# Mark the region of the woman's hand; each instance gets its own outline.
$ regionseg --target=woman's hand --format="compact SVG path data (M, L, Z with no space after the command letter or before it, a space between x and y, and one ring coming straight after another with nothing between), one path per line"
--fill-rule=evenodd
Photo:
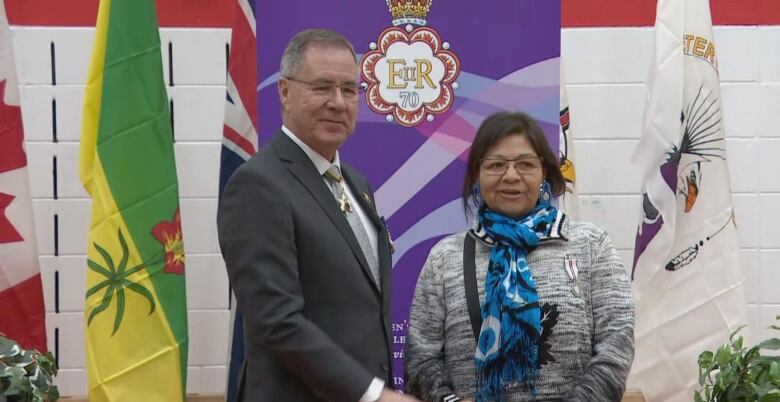
M383 389L379 399L378 398L377 402L420 402L419 400L410 395L405 395L390 389L386 388Z

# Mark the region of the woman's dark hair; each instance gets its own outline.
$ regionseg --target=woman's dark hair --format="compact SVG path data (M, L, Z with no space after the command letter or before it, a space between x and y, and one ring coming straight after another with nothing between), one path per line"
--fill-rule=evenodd
M553 196L561 196L565 190L565 180L560 171L559 162L549 146L543 131L532 117L522 112L501 112L492 115L485 119L478 129L469 153L466 172L462 189L462 197L464 209L467 215L471 212L469 201L472 197L473 187L479 175L480 167L480 160L501 140L512 135L520 135L527 138L538 155L542 157L542 165L545 179L551 183Z

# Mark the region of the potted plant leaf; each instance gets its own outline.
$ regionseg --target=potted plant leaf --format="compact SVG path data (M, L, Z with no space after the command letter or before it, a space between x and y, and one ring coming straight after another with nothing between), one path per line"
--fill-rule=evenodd
M780 339L776 338L767 339L752 347L746 347L743 343L743 336L738 333L745 327L742 326L730 334L729 340L717 349L714 353L710 351L705 351L700 354L698 360L700 389L694 393L694 401L699 402L722 402L726 401L735 402L780 402L780 355L775 352L769 355L762 355L761 351L776 351L780 350ZM780 325L770 325L771 329L780 330ZM780 315L775 318L780 321Z
M22 348L13 340L0 333L0 402L53 402L59 400L59 393L57 387L52 385L53 377L57 374L57 369L53 355L49 352L44 355L35 350L26 350Z

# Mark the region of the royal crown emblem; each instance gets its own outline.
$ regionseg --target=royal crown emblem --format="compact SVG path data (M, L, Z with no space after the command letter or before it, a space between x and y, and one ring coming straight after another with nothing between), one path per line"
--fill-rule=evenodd
M366 90L366 100L370 109L385 116L388 121L395 121L404 126L409 127L417 126L424 121L433 122L435 115L444 113L452 106L458 84L456 80L460 71L460 61L450 49L450 44L442 40L438 32L428 25L427 18L433 0L385 0L392 17L393 26L385 29L379 36L378 40L369 44L370 51L365 53L360 63L363 85Z
M431 6L432 0L387 0L386 2L392 17L393 26L399 26L409 24L423 26L427 26L427 16Z

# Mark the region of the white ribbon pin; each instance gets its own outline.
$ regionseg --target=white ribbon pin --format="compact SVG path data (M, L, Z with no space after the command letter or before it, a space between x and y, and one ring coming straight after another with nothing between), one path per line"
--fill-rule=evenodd
M564 268L568 275L572 283L572 291L575 296L579 296L580 290L578 284L578 269L576 260L568 254L564 254Z

